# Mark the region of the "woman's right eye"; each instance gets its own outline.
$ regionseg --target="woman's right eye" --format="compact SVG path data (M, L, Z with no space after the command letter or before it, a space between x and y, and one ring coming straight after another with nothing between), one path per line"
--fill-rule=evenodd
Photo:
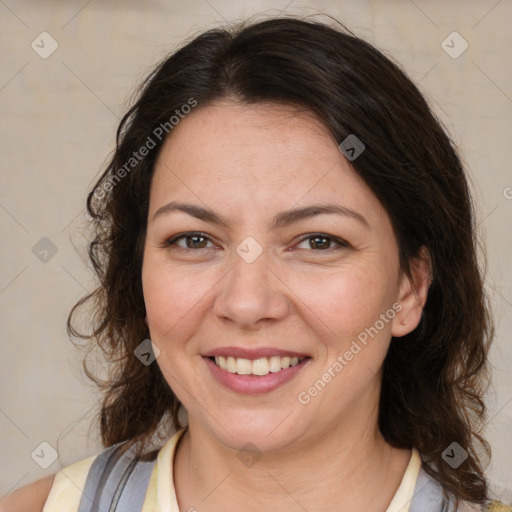
M199 232L189 232L176 235L168 239L164 242L163 247L171 247L176 246L184 250L192 250L208 248L207 244L212 241L204 234Z

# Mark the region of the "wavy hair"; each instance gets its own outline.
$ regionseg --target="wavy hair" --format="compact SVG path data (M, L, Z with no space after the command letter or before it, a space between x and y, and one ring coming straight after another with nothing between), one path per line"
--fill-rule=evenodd
M483 503L489 493L481 457L490 457L490 447L481 434L486 414L483 396L489 381L487 357L494 330L483 286L483 271L478 264L476 231L472 200L464 170L454 145L418 89L396 63L343 27L292 17L281 17L209 30L193 38L158 64L142 83L133 106L122 118L117 133L115 153L87 197L87 207L95 233L88 252L99 281L98 288L75 304L68 318L68 333L88 341L87 347L100 347L109 363L108 379L99 379L83 360L86 373L102 389L103 397L99 417L101 437L105 447L125 441L127 446L138 445L141 453L155 437L181 427L179 415L181 405L165 380L157 364L144 365L133 355L136 348L149 334L141 282L141 272L150 187L154 164L168 132L172 138L171 116L180 117L193 98L200 107L229 96L248 104L267 102L297 106L316 115L339 143L352 134L361 140L367 148L351 165L387 210L398 242L401 268L410 275L409 264L424 245L431 255L432 281L420 325L408 335L392 340L384 363L378 427L389 444L402 448L416 448L423 456L425 470L457 498ZM442 453L454 441L467 451L467 459L456 470L443 460ZM74 327L75 313L89 302L93 312L90 332L84 334Z

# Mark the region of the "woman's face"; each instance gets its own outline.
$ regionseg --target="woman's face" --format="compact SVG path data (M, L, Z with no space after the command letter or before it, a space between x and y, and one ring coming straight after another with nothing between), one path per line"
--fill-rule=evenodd
M152 182L142 275L144 295L151 338L160 351L157 362L171 388L188 411L190 425L204 430L235 450L250 441L262 451L300 445L331 433L376 425L382 365L392 335L405 335L400 301L408 282L400 271L397 244L388 215L374 195L355 174L327 130L312 117L283 106L260 104L251 106L225 101L194 110L175 127L161 150Z

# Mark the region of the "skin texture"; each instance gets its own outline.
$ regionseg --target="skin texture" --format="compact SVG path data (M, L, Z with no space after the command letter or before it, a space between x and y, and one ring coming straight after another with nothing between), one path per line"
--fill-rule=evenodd
M16 490L7 496L0 500L0 512L37 512L42 511L46 500L50 492L55 475L51 475L31 483Z
M280 105L261 104L248 106L229 99L196 109L175 127L160 153L152 182L142 276L148 323L152 341L161 351L157 361L166 379L189 413L189 430L180 442L175 463L175 482L180 510L266 510L340 510L384 510L395 494L412 452L392 448L381 437L377 425L381 370L391 336L403 336L418 325L428 289L428 259L414 261L412 281L399 268L398 247L388 215L374 195L356 175L325 128L308 114ZM248 348L271 347L307 354L311 359L293 379L270 393L249 396L229 390L214 379L201 354L223 345ZM306 406L297 399L299 393L308 390L365 329L370 327L397 302L401 309ZM330 202L363 215L365 223L349 215L319 214L283 227L272 228L273 217L281 211ZM154 213L172 200L211 209L225 220L226 225L215 225L183 212ZM250 235L264 251L254 262L248 264L235 250ZM197 248L187 249L185 238L166 246L164 242L174 235L189 231L200 232L208 238L196 241ZM253 467L246 467L236 455L249 441L261 457ZM319 248L310 237L317 232L340 238L350 245L338 245L334 240Z

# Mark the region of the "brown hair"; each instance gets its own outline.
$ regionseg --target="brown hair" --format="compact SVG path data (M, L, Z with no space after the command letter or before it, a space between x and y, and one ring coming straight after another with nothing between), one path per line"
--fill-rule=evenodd
M351 165L388 211L397 239L402 270L409 272L409 263L424 245L431 255L432 281L420 326L403 338L392 339L384 366L378 425L387 442L396 447L417 448L425 460L425 469L456 497L480 503L486 500L488 491L479 451L489 457L491 449L480 434L485 416L483 393L488 382L487 353L493 330L483 288L483 275L477 264L474 213L465 173L454 146L416 87L399 67L372 46L343 29L287 16L225 29L213 29L199 35L164 60L143 82L136 102L119 123L115 153L86 200L96 233L88 251L99 280L99 288L76 304L68 319L68 332L100 347L111 364L109 378L103 381L91 374L84 360L85 371L105 392L99 419L104 446L126 441L129 446L139 442L142 451L157 432L181 427L177 416L181 405L163 377L157 364L143 365L134 355L134 350L148 335L141 281L141 270L150 185L155 162L165 137L155 135L173 130L169 118L192 100L201 106L230 95L245 103L273 102L295 105L317 115L339 143L352 133L365 144L366 149ZM73 315L79 307L90 300L94 306L93 332L81 335L73 326ZM466 461L454 469L442 459L442 452L455 441L469 453ZM144 157L134 155L144 146L148 147L153 146Z

